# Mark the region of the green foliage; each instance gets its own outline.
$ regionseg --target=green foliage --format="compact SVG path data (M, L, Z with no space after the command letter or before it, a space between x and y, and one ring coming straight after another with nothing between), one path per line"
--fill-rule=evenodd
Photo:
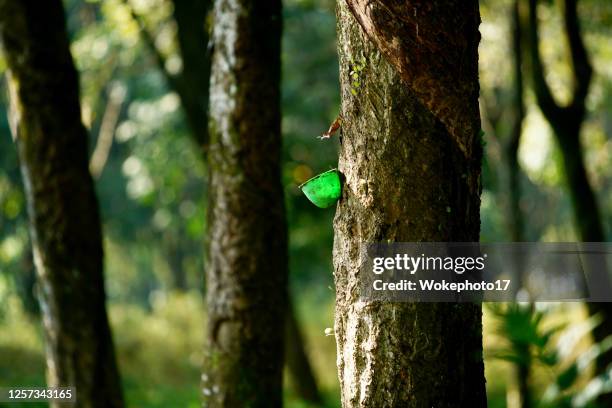
M548 379L543 393L535 403L537 407L547 408L560 407L597 407L595 400L599 395L612 391L612 370L606 374L590 378L588 370L598 356L612 349L612 335L602 342L593 344L584 353L577 355L573 353L575 346L600 323L600 316L592 317L583 322L569 327L565 324L549 325L545 324L547 309L537 310L533 304L489 304L488 307L497 320L496 331L509 345L491 350L492 357L513 363L517 367L525 367L527 372L534 372L539 365L545 367Z

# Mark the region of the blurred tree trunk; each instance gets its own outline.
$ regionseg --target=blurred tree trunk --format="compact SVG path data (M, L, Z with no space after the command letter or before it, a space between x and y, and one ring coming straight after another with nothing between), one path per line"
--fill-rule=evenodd
M317 384L305 348L305 343L296 318L296 312L291 302L291 298L288 296L285 317L285 363L288 368L296 394L304 400L316 405L321 405L323 401L319 393Z
M343 407L486 407L486 397L482 345L481 306L476 304L371 302L360 299L360 247L364 242L479 241L479 224L481 154L477 62L479 13L477 1L405 2L351 0L337 3L338 43L340 62L342 132L339 167L346 180L335 218L334 260L336 292L335 332L338 354L338 367Z
M521 171L518 156L523 123L525 115L525 108L523 98L524 84L522 68L523 63L523 49L522 44L524 36L523 34L520 7L521 0L515 0L512 6L512 24L511 31L514 81L513 110L513 118L508 139L504 146L504 150L508 171L509 207L508 219L510 220L510 234L512 242L524 242L524 232L523 215L520 208L521 192L520 183ZM531 374L531 361L515 361L515 375L518 391L520 408L531 408L532 400L529 385ZM514 260L515 276L519 276L522 282L523 270L523 263L521 258L518 254ZM532 351L528 350L517 350L517 355L530 356Z
M214 49L211 80L210 139L208 158L209 176L207 296L208 318L206 357L202 387L205 407L280 407L282 403L282 381L284 325L287 287L287 237L283 190L280 180L280 48L282 15L280 0L262 2L257 0L219 0L215 3L214 16L216 22L213 33Z
M600 213L593 188L589 180L583 159L580 138L580 130L586 114L585 102L592 77L592 70L585 45L582 39L577 12L577 0L565 0L563 13L565 28L570 50L574 88L571 100L566 106L559 106L546 82L544 70L539 51L537 12L537 0L529 0L529 33L532 77L534 89L539 107L554 131L563 159L564 171L572 205L576 230L581 241L586 242L606 242ZM587 303L590 315L601 314L604 321L594 329L593 335L596 342L601 342L612 333L612 303ZM612 353L608 352L599 357L596 364L597 373L602 374L612 362ZM597 288L605 293L612 291L612 286L608 279L603 288ZM606 402L612 405L612 394L609 394Z
M180 98L191 133L202 150L206 149L208 141L208 120L210 69L210 63L209 34L207 20L213 1L209 0L173 0L174 8L173 15L177 25L177 36L182 62L182 70L180 75L176 80L176 90Z
M46 340L48 385L53 386L76 386L79 407L123 407L120 382L106 310L103 276L103 252L99 212L92 179L88 171L87 146L87 133L81 121L79 99L78 76L70 54L63 7L60 0L0 0L0 31L8 67L8 81L11 103L10 120L20 159L29 211L34 258L38 274ZM51 406L69 406L73 405L56 403Z
M523 37L520 9L520 0L515 0L512 7L511 35L512 43L513 71L514 76L513 107L513 116L510 128L510 133L506 143L504 145L504 151L508 168L509 200L510 237L513 242L522 242L524 239L524 224L520 206L521 193L520 182L521 171L519 161L519 149L525 112L525 108L523 98L524 84L522 68L523 62L523 49L522 45Z
M515 0L511 7L511 33L513 84L511 106L505 105L497 88L491 101L482 94L482 104L488 120L501 147L502 157L504 166L497 166L498 173L502 174L503 184L506 188L499 202L505 206L508 235L511 242L521 242L525 240L523 215L520 208L521 190L521 172L518 155L523 122L525 115L525 108L523 98L524 84L522 68L523 62L524 23L520 10L521 0ZM517 407L528 408L532 406L531 392L529 386L531 371L530 348L522 344L513 344L516 355L525 356L524 360L513 362L513 388L508 390L508 395L512 395L516 392L518 396ZM523 262L517 253L513 260L513 265L515 276L521 276L523 272ZM507 112L511 113L508 121L503 114ZM517 291L512 295L517 296Z
M513 119L511 124L509 137L504 146L504 151L508 168L508 185L509 205L508 218L510 222L510 237L513 242L524 242L524 235L523 215L521 211L521 187L520 183L521 173L518 154L525 115L525 105L523 101L523 51L522 42L524 37L521 26L520 0L515 0L512 6L512 50L514 78ZM520 361L515 363L515 375L518 386L519 404L520 408L531 408L531 392L529 385L531 374L531 361ZM520 257L516 257L514 265L516 276L523 276L523 263ZM530 350L517 350L518 355L529 356Z
M162 245L165 257L167 260L170 271L171 287L172 289L180 292L184 292L188 291L189 287L187 279L187 275L184 266L184 250L182 245L182 232L167 231L163 234Z

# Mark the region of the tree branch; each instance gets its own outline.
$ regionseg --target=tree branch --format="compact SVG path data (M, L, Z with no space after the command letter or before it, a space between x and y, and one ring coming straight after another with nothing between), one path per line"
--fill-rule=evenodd
M565 0L564 5L564 19L566 32L570 49L574 80L574 91L571 104L574 108L584 108L584 102L588 93L593 71L580 31L579 20L577 14L577 0Z
M478 30L473 30L474 25L464 26L456 24L456 16L461 15L466 16L466 21L480 23L478 2L436 2L377 0L346 0L346 4L363 31L387 60L399 74L402 80L445 127L450 135L466 157L472 157L473 150L479 150L477 135L481 127L480 120L474 121L478 117L477 102L480 88L468 80L479 70L473 56L468 53L475 51L473 44L478 44L480 37ZM449 29L440 30L443 26Z
M178 78L167 70L166 65L166 58L156 46L154 36L148 29L144 20L135 10L129 0L122 0L124 5L128 8L134 20L140 28L140 34L142 39L154 58L158 67L168 82L168 86L176 92L179 93L179 83Z
M108 100L102 120L97 139L96 145L91 157L89 165L90 172L95 179L99 178L106 164L112 144L116 126L119 119L121 108L126 96L126 91L122 85L116 84L110 87L108 94Z
M514 89L514 110L513 119L511 125L511 132L506 147L512 155L516 156L520 141L523 120L525 115L525 108L523 98L524 83L522 70L523 60L522 33L519 4L520 0L514 2L512 13L512 45L513 51Z
M514 0L512 12L512 40L514 77L513 114L509 137L504 146L508 165L509 203L510 215L509 213L511 239L516 242L523 241L524 225L520 207L521 190L520 185L520 166L518 156L523 123L525 115L525 107L523 98L524 82L522 69L523 61L523 27L520 12L520 0ZM527 385L527 378L522 376L518 378L521 401L529 401L529 389ZM520 260L517 259L517 270L520 270ZM519 370L525 371L525 367L520 366Z
M544 70L539 50L539 39L537 15L537 0L529 0L529 28L528 32L530 45L530 51L532 67L533 85L537 100L541 110L548 120L552 122L555 117L559 117L562 108L557 104L545 79Z
M129 8L132 16L140 28L141 37L147 47L152 54L160 70L166 79L169 87L179 96L190 132L196 144L204 150L208 143L208 118L210 63L209 37L204 25L212 4L211 0L173 0L174 10L173 16L177 25L177 38L183 66L180 75L171 74L166 68L166 58L156 46L153 34L149 31L142 16L136 13L129 0L122 1Z
M177 38L183 64L178 86L182 88L177 91L184 107L186 118L192 134L197 144L205 149L208 143L208 117L211 52L209 45L210 41L206 21L213 2L209 0L173 0L174 8L173 16L177 26Z

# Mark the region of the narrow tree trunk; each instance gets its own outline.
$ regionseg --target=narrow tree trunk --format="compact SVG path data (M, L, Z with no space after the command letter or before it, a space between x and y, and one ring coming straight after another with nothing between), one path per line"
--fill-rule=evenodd
M103 276L103 256L100 220L93 182L88 170L87 147L87 133L81 121L79 101L78 76L70 54L61 0L1 0L0 5L0 29L9 71L8 81L11 101L10 121L18 149L28 203L34 258L38 274L46 340L48 385L53 386L76 386L79 407L123 407L120 383L106 310ZM54 407L74 405L55 403Z
M180 98L191 133L204 154L208 143L208 125L207 115L209 104L210 67L209 34L207 20L213 0L173 0L174 10L173 15L177 25L177 37L182 60L182 72L176 79L176 90Z
M512 38L512 49L514 81L513 109L514 113L508 140L504 145L504 151L508 168L509 199L510 203L509 217L511 221L509 228L512 241L519 242L524 240L524 230L523 215L520 208L520 200L521 196L520 179L521 172L518 156L524 118L525 116L525 108L523 100L524 83L522 70L523 52L522 42L523 40L523 35L521 27L520 4L520 0L515 0L512 9L512 18L511 22Z
M257 0L218 0L215 5L214 52L212 65L209 164L209 202L207 287L208 327L205 369L202 389L205 405L212 407L279 407L282 403L282 376L284 325L287 287L287 238L283 192L280 180L280 61L281 5L280 0L262 2Z
M170 270L170 279L171 289L181 292L186 292L189 288L187 280L187 275L183 264L184 256L184 249L181 245L185 242L181 240L182 232L174 232L168 231L163 235L162 244L162 248Z
M509 137L504 150L508 171L509 205L510 235L513 242L524 242L524 230L523 215L520 208L521 190L520 182L521 172L518 156L523 123L525 114L525 108L523 98L524 85L522 68L523 54L522 42L524 37L521 25L520 0L515 0L512 9L512 46L514 81L514 92L513 105L514 115ZM516 382L518 386L520 408L531 408L531 391L529 386L531 375L531 361L517 361L514 365ZM524 263L518 255L514 262L515 276L519 276L522 281ZM517 355L529 355L530 351L526 345L527 350L519 350Z
M582 154L582 149L579 137L582 119L570 120L564 120L560 118L559 123L552 124L557 137L562 155L564 171L574 214L575 225L580 239L585 242L605 242L605 236L603 230L600 213L592 186L588 177Z
M154 56L160 70L166 78L169 86L179 95L187 123L190 129L190 134L199 147L205 162L208 147L210 143L207 126L207 117L209 102L210 54L208 27L206 21L212 4L212 0L173 0L174 10L173 16L177 26L177 37L182 59L182 72L176 76L166 70L166 61L161 51L156 48L154 35L146 29L144 19L132 10L132 14L140 26L143 40ZM302 366L290 364L288 368L293 376L300 377L307 375L313 378L313 371L309 362L305 359ZM304 399L309 401L315 389L299 388L298 393ZM299 333L294 332L294 327L289 326L291 338L295 338ZM303 347L298 344L302 349L299 353L305 357ZM123 0L124 4L130 5L130 0ZM305 371L293 371L297 369Z
M335 219L334 261L336 292L336 310L335 331L338 353L337 359L343 407L485 407L486 400L482 346L481 306L472 304L370 302L359 299L359 253L361 244L377 242L454 241L479 241L479 223L481 148L477 135L480 128L478 109L477 57L479 13L476 1L463 2L459 5L410 2L400 4L385 2L369 3L359 25L343 0L337 5L342 106L342 132L339 167L345 180ZM460 106L439 107L447 101L444 89L433 79L425 84L411 82L411 78L423 78L449 75L445 71L427 72L428 64L417 58L438 46L438 62L457 53L463 56L462 75L456 78L456 86L464 90ZM376 41L390 41L379 49L365 36L362 26L377 33ZM445 45L434 37L445 38L454 27L461 27L461 34ZM456 128L453 115L460 111L469 113ZM434 88L432 99L423 100L427 86ZM417 63L409 68L400 66L413 58ZM391 35L391 31L404 31L404 36ZM394 51L396 59L385 57ZM395 18L399 9L403 18ZM450 19L454 24L443 24Z
M123 4L128 7L133 17L140 29L141 37L146 46L152 54L160 71L164 76L169 87L178 94L191 135L203 154L209 142L208 133L207 115L209 103L210 53L209 43L209 31L206 22L213 0L173 0L173 16L176 23L178 44L181 58L181 69L178 74L168 71L166 57L162 51L157 48L155 34L147 28L146 20L134 10L131 0L122 0Z
M304 400L315 405L321 405L323 401L319 392L314 374L304 347L304 341L296 316L295 310L291 302L290 296L288 296L287 305L285 316L285 361L297 395Z

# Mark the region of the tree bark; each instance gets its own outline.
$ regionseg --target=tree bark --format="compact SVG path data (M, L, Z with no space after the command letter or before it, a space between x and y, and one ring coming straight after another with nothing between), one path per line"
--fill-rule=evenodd
M601 217L594 190L589 180L582 155L582 147L580 141L580 132L586 113L585 103L592 76L592 70L585 45L582 39L577 11L577 0L565 0L563 14L566 34L568 38L571 60L574 89L570 103L565 106L558 105L545 79L545 73L539 50L537 11L537 0L529 0L529 37L533 86L540 109L552 127L562 155L564 172L572 206L575 226L579 239L583 242L605 242L606 240ZM593 331L594 340L599 343L612 334L612 303L587 303L590 315L602 314L603 321ZM612 353L606 352L596 359L596 373L601 374L605 373L612 362ZM608 294L612 289L612 284L609 279L600 280L601 284L598 290ZM603 404L612 405L612 392L601 398L599 402ZM605 271L608 265L603 265Z
M49 386L76 386L78 407L123 407L120 383L106 310L103 276L103 253L99 212L92 179L88 171L87 133L81 121L79 99L78 76L70 54L63 7L60 0L1 0L0 5L0 33L8 66L8 81L11 105L10 120L20 159L27 200L34 257L40 288L40 299L44 322L47 358L47 380ZM69 406L73 404L52 403L54 407Z
M345 180L335 219L334 261L336 292L335 332L338 354L337 361L343 407L485 407L486 399L482 345L481 306L472 304L368 302L359 298L360 244L378 242L452 241L479 241L479 224L481 153L479 133L477 58L479 14L477 1L459 2L446 1L435 3L411 1L398 4L385 1L370 2L359 19L354 18L355 8L349 9L344 1L337 2L338 46L340 61L342 131L339 166ZM455 89L462 89L463 93L444 96L445 86L436 77L446 77L450 72L430 71L425 60L405 71L397 66L409 61L396 56L418 56L430 53L429 58L438 59L437 70L454 63L445 58L460 54L462 74L456 77ZM454 108L468 115L458 122L452 113L440 118L440 112ZM413 85L419 78L437 89L428 95L422 83ZM449 30L457 29L456 23L461 29L450 42L438 40L448 38ZM393 32L405 33L400 41L396 41ZM389 52L397 54L392 58L387 57ZM378 44L388 41L384 48Z
M281 0L262 1L253 0L217 0L214 9L215 28L213 33L214 49L211 80L210 143L208 158L209 176L207 296L208 316L206 359L202 391L206 407L280 407L282 403L282 380L284 323L287 287L287 237L283 190L280 180L280 64Z

